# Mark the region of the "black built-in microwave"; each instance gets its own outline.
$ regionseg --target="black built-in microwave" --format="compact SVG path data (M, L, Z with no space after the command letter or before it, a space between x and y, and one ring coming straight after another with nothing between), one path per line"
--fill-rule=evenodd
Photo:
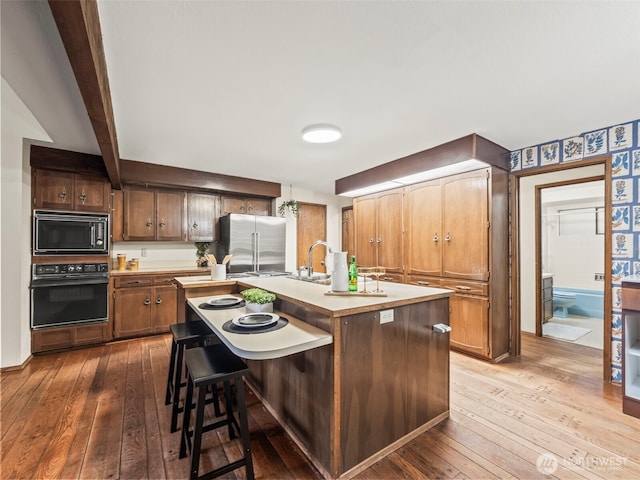
M105 214L33 210L33 255L81 255L108 254L109 215Z

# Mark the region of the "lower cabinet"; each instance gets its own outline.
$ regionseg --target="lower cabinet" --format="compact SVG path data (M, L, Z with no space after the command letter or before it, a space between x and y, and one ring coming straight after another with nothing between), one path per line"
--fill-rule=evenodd
M38 353L95 344L103 343L111 339L111 325L108 321L104 323L72 326L68 327L54 327L46 329L32 330L32 353Z
M484 357L490 357L489 342L489 303L486 297L459 294L455 294L450 299L450 325L452 329L450 335L450 341L451 347L476 355Z
M114 282L113 299L113 338L121 338L166 332L169 330L169 324L176 323L177 313L177 287L171 283L171 279L179 274L153 275L117 277Z

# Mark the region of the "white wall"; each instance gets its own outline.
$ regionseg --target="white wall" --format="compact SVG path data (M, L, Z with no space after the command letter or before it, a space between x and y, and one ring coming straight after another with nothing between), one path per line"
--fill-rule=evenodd
M1 172L0 209L1 213L0 230L1 271L0 280L0 368L21 365L31 354L29 305L30 257L31 180L29 162L29 143L24 139L33 139L50 142L51 139L6 81L2 77L1 90Z
M549 184L572 179L591 177L604 174L604 165L590 166L540 174L520 178L519 201L520 233L520 291L521 301L520 308L521 328L522 332L535 332L535 317L536 307L535 302L536 298L535 285L536 280L535 257L535 186Z

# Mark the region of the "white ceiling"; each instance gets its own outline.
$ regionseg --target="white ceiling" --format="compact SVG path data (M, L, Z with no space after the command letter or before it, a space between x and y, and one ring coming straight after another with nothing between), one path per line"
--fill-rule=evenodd
M640 2L406 1L141 1L98 0L120 155L124 158L280 182L285 186L333 193L334 180L474 132L512 150L639 118ZM2 74L54 139L56 147L99 153L46 1L18 2L2 0ZM301 141L300 130L312 123L332 123L343 129L344 138L335 144L312 145Z

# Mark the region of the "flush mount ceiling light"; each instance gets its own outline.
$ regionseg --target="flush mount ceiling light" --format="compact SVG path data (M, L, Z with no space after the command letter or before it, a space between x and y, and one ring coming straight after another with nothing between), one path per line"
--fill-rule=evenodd
M341 138L342 134L339 128L331 125L323 124L307 126L302 132L302 138L306 141L312 143L328 143L336 141Z

